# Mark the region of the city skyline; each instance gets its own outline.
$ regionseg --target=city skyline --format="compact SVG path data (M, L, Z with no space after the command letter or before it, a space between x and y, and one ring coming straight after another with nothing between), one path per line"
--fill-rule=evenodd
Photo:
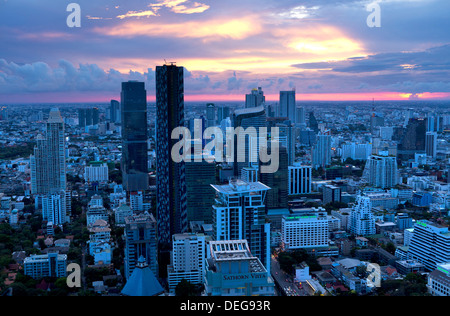
M70 28L66 24L67 13L65 3L55 4L48 0L35 4L19 1L0 1L0 12L3 47L0 58L1 103L53 102L107 102L118 97L121 82L132 80L144 81L149 88L148 101L153 102L155 98L155 67L166 61L185 66L186 101L245 101L244 96L254 88L263 87L267 101L277 101L279 91L296 90L298 101L381 100L423 100L450 99L449 64L450 39L447 31L449 22L445 14L450 5L447 1L379 0L381 27L369 27L366 22L371 13L366 7L374 1L355 0L339 1L230 1L222 3L216 1L162 0L149 1L145 5L137 1L101 1L94 4L83 0L78 2L81 8L81 27Z

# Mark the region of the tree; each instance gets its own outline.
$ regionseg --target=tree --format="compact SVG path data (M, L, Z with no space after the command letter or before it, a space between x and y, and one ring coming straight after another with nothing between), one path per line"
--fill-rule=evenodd
M197 286L184 279L182 279L177 285L175 291L176 296L196 296L198 295L197 290Z

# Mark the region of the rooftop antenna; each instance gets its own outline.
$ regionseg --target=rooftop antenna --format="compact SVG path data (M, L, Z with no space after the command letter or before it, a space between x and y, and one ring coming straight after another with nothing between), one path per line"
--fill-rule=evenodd
M165 65L171 64L169 65L173 66L177 63L175 62L167 62L166 59L164 59Z

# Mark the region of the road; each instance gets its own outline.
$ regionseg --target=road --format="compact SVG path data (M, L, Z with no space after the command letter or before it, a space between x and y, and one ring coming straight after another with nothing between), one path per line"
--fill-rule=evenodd
M275 281L283 291L285 296L310 296L304 289L300 289L297 285L297 283L293 281L293 277L282 270L280 268L278 261L272 257L271 262L271 274Z

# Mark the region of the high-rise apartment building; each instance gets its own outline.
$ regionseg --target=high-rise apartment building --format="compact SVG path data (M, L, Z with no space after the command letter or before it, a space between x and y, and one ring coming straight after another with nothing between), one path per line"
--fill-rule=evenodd
M173 293L179 282L184 279L192 284L203 284L205 271L205 261L207 253L207 242L210 238L202 234L192 234L176 234L172 236L172 244L171 263L167 268L168 281L169 291Z
M232 180L229 184L223 185L212 185L216 192L216 202L213 206L213 240L237 240L246 239L250 248L252 254L259 259L265 265L266 269L270 271L270 223L266 223L265 218L265 201L267 193L270 188L262 183L258 182L247 183L241 180Z
M365 172L364 170L366 179L371 186L382 188L384 189L393 187L398 184L397 165L397 158L394 156L389 156L387 151L383 151L376 155L371 155L366 163Z
M362 195L358 195L356 199L356 204L350 214L349 222L348 223L348 227L351 233L357 236L363 236L374 235L376 232L375 222L375 218L372 212L372 204L370 198Z
M65 145L64 122L58 109L52 109L49 114L49 118L46 125L46 133L45 137L40 134L37 138L37 143L34 149L34 155L30 156L31 174L31 190L32 194L46 194L58 192L62 190L66 190L66 154Z
M184 89L183 68L172 64L171 65L156 66L156 110L157 114L156 123L156 152L157 166L156 170L157 182L157 211L158 233L160 251L164 248L171 249L172 235L187 232L188 225L187 210L185 167L184 161L175 164L171 156L171 150L174 144L180 140L173 140L171 137L172 132L175 128L184 126Z
M312 164L315 169L320 167L324 168L331 164L331 135L319 133L317 137L317 142L312 148Z

